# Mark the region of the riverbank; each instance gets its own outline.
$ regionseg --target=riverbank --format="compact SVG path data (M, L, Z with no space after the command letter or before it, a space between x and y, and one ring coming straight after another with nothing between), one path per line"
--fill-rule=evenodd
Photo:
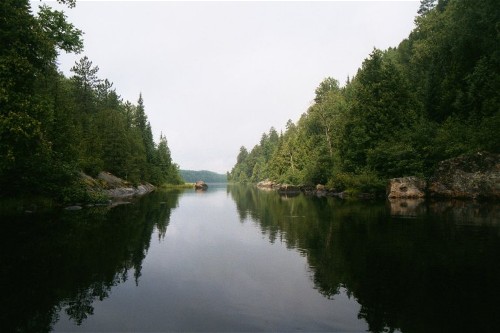
M111 199L119 199L144 195L155 190L155 186L149 183L145 182L137 184L133 184L127 181L115 176L108 172L100 172L95 179L85 174L81 173L82 180L85 185L88 192L92 192L103 195Z
M0 215L9 215L23 213L29 214L34 213L50 212L56 209L79 210L84 207L103 206L112 206L129 202L132 198L143 196L156 190L155 186L146 182L134 184L113 175L107 172L100 172L95 178L83 173L80 173L76 182L72 185L62 189L59 193L55 193L44 196L40 195L36 196L29 195L20 197L12 197L2 198L0 204Z
M80 190L84 192L74 198L77 200L65 200L65 210L78 210L84 207L89 207L98 205L107 206L111 206L128 203L131 198L143 196L156 190L155 186L147 182L133 184L110 173L102 171L95 178L83 173L80 174Z
M170 190L183 189L190 189L194 188L195 184L196 183L187 182L186 183L180 184L164 184L158 187L160 189Z
M292 196L301 193L320 197L325 196L344 198L372 199L379 198L402 199L420 199L424 198L447 199L500 200L500 154L484 152L478 152L473 154L467 154L440 162L432 176L426 179L414 176L395 178L386 180L385 193L383 189L366 192L358 188L339 190L322 184L310 185L279 184L269 179L255 184L259 189L275 190L282 195Z
M270 180L265 180L256 184L256 187L262 190L273 190L278 192L279 194L287 196L293 196L301 194L301 193L307 196L328 197L337 197L343 199L347 198L370 199L382 198L385 197L383 192L373 192L371 193L361 192L355 189L339 191L334 188L330 188L322 184L312 185L302 185L284 184L276 183Z

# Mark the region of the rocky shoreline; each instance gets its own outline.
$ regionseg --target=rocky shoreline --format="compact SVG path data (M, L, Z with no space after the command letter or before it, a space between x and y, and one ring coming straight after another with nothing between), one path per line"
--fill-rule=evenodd
M328 197L337 197L342 198L351 197L352 194L345 192L339 192L335 189L326 187L325 185L319 184L315 186L307 185L300 185L284 184L276 183L270 180L266 180L260 182L256 184L257 188L264 190L273 190L277 191L280 195L289 196L294 196L298 195L302 193L309 196ZM371 193L358 193L356 196L361 199L371 199L376 198L376 195Z
M149 183L143 183L135 186L129 182L115 176L108 172L101 172L94 178L83 173L80 174L83 183L87 192L93 197L97 197L104 198L98 203L86 203L85 206L113 206L130 203L129 199L147 194L154 191L156 187ZM65 207L65 210L78 210L82 209L84 205L80 203L76 203Z
M151 184L146 182L135 186L128 182L107 172L100 172L97 177L98 189L102 191L106 195L112 199L119 199L132 197L137 196L141 196L151 192L157 188Z
M443 161L439 163L433 175L428 179L424 179L413 176L389 179L387 183L385 197L391 199L422 199L426 198L441 199L463 199L500 200L500 154L496 154L484 152L478 152L474 154L464 155ZM293 196L301 193L321 197L325 196L345 198L353 195L345 192L340 192L320 184L315 186L280 184L269 180L258 182L257 187L261 189L275 190L282 195ZM354 196L361 199L374 199L378 195L370 193L359 193Z
M439 163L433 175L428 180L415 177L396 178L389 180L387 187L388 198L414 198L457 199L469 199L500 200L500 154L494 154L483 152L479 152L471 155L463 155L456 158L445 160Z

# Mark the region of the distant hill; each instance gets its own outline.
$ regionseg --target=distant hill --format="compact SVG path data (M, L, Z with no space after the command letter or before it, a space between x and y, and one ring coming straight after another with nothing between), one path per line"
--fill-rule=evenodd
M219 174L211 171L203 170L199 171L189 170L180 170L180 176L186 181L184 182L193 183L199 180L203 180L207 183L227 183L227 174Z

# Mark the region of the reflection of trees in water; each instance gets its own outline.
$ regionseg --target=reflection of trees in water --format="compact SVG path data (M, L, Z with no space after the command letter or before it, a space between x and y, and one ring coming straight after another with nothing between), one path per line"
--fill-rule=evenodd
M132 204L124 205L111 209L105 208L87 209L75 212L66 212L58 216L27 216L16 218L2 225L3 231L0 246L0 255L3 271L0 278L0 291L2 295L0 325L2 331L7 332L23 331L37 332L50 331L52 326L58 321L57 314L62 308L76 324L80 324L89 316L93 314L93 301L107 299L112 287L128 280L131 269L137 285L141 275L142 263L148 251L152 234L156 229L160 238L165 236L171 212L178 204L178 192L160 192L150 194Z
M437 207L446 207L444 212L439 211L433 203L423 210L423 215L410 214L411 219L391 216L390 206L383 203L346 202L330 198L313 198L301 196L289 199L280 198L276 193L263 192L249 187L234 187L229 188L242 221L249 219L255 221L272 242L278 238L307 257L315 287L324 297L335 298L341 288L345 288L348 295L355 298L362 306L358 316L368 322L370 331L377 332L400 330L407 332L495 331L500 324L497 301L500 297L500 266L497 261L500 256L500 241L498 225L489 223L491 214L498 214L498 205L475 204L474 221L484 221L483 226L464 223L463 217L470 222L470 208L465 215L463 205L444 204Z

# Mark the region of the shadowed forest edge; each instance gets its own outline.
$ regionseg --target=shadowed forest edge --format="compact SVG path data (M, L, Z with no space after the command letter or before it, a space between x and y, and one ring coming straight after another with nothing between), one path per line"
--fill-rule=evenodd
M499 99L500 83L500 51L498 47L500 16L497 2L492 0L473 1L469 0L423 0L415 21L416 27L398 47L385 50L374 49L353 78L349 78L342 87L336 79L327 78L316 88L314 102L296 123L288 121L284 132L279 133L274 127L262 135L260 142L249 151L241 146L235 165L229 175L230 182L255 183L267 179L280 183L308 185L323 184L338 191L374 193L384 192L387 179L396 177L415 176L426 178L432 175L440 161L463 155L469 156L482 151L499 154L500 142L497 132L500 127Z

